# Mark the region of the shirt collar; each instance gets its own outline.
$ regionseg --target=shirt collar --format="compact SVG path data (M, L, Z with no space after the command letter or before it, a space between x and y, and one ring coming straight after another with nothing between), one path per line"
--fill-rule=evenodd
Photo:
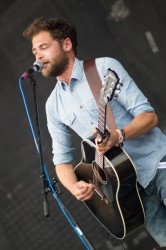
M69 85L71 84L74 79L74 81L76 80L80 80L82 79L83 65L83 61L81 61L76 58L75 59L75 60L71 76L70 80L70 84ZM59 80L56 82L59 83L62 87L64 89L66 84L63 82Z
M71 80L70 81L73 79L81 80L82 78L83 64L83 62L79 60L76 58L75 57L75 61L71 77Z

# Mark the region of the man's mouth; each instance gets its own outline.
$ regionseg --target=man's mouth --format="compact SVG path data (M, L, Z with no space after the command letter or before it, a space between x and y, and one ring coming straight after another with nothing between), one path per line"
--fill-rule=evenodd
M43 65L44 63L44 68L46 68L48 64L48 62L44 62Z

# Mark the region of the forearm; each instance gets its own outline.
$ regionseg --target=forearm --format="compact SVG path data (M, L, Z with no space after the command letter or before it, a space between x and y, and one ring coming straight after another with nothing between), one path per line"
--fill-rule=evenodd
M86 182L82 180L78 181L74 171L73 168L72 164L60 164L56 166L56 171L58 178L63 185L76 197L76 199L83 201L88 200L93 196L94 192L94 185L90 183L86 183Z
M56 166L55 165L55 170L58 178L63 185L70 191L72 187L72 185L77 183L78 181L76 176L74 172L73 165L71 164L60 164Z
M140 114L136 117L134 119L130 124L126 125L124 129L125 133L125 140L128 140L133 139L144 134L152 129L157 126L158 120L157 116L154 112L151 112L147 113L142 113Z
M133 139L144 134L149 131L153 128L157 126L158 120L158 119L155 113L151 112L147 113L142 113L135 117L131 123L127 125L123 128L125 133L125 138L123 139L128 140ZM97 143L101 141L101 135L97 136L96 140L96 147L99 154L103 154L109 150L111 148L119 143L119 135L117 131L115 130L110 130L110 136L107 142L106 139L101 142L103 143Z

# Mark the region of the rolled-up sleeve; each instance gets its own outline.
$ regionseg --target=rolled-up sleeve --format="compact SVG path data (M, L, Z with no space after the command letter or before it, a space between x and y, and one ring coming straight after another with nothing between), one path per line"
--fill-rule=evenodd
M129 113L134 117L135 117L139 114L145 112L153 112L154 110L148 100L137 86L133 80L127 73L125 76L125 79L123 79L122 83L124 82L123 87L122 85L122 90L119 96L119 100L120 104L124 106Z
M74 149L71 136L72 138L71 132L69 127L65 125L59 120L58 119L53 108L54 106L52 102L52 97L50 96L46 103L46 109L47 123L48 129L52 139L52 147L53 159L53 163L56 165L64 163L71 163L73 160L73 153L75 149Z
M153 112L154 110L148 100L142 92L137 86L133 79L131 78L120 62L115 59L106 58L105 60L106 65L107 68L111 67L111 69L115 71L117 74L121 83L123 84L120 92L117 99L120 104L134 117L141 113L146 112Z

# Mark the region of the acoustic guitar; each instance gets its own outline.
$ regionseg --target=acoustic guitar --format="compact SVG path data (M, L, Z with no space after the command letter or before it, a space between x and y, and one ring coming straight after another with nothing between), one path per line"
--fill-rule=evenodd
M76 166L74 170L77 176L78 180L83 180L88 183L93 183L95 186L95 191L93 197L89 200L84 202L85 204L95 217L109 233L118 239L123 239L128 234L132 232L144 224L144 210L138 190L137 179L137 171L132 161L127 153L122 146L116 146L112 148L103 155L99 155L96 149L95 140L95 136L87 139L82 140L81 145L82 159L80 163ZM97 129L101 135L105 135L106 130L106 106L112 99L117 97L122 85L119 83L119 79L114 71L108 69L102 85L99 101L98 123L98 127Z

